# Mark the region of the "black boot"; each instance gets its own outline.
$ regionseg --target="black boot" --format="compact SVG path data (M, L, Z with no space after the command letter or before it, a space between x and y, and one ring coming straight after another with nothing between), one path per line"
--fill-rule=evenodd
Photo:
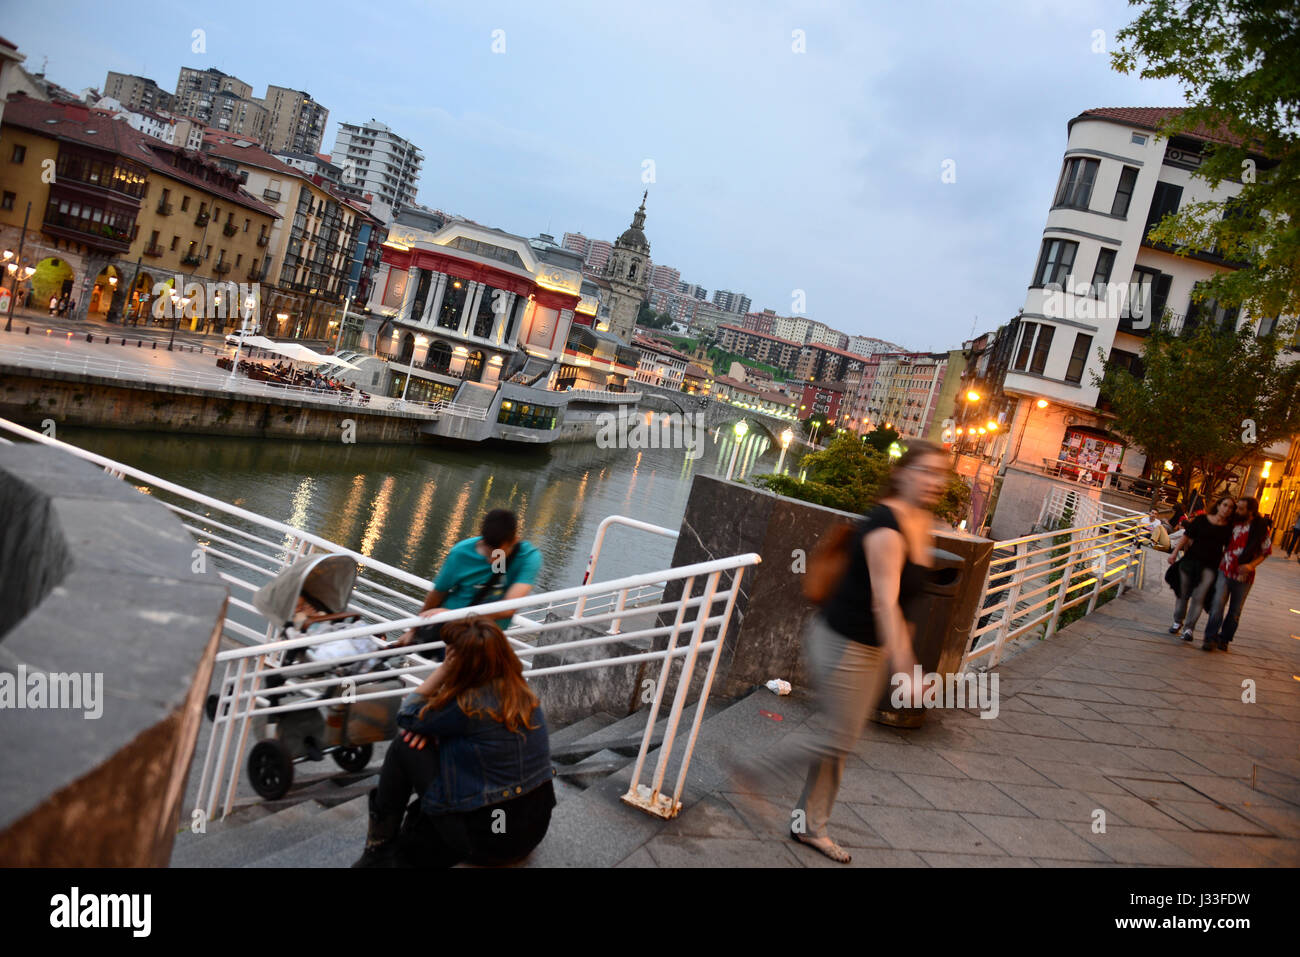
M367 838L363 855L350 866L356 868L389 868L396 867L397 838L402 822L402 812L381 812L376 809L377 788L369 791L369 818Z

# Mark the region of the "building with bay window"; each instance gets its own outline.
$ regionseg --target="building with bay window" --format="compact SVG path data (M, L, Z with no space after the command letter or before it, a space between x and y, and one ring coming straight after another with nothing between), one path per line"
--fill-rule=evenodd
M1010 420L991 454L1003 467L1003 485L990 532L995 538L1008 538L1028 531L1051 484L1063 480L1096 488L1094 493L1139 508L1150 492L1139 480L1158 477L1142 451L1111 430L1112 417L1095 383L1108 360L1137 368L1150 330L1159 323L1176 335L1201 323L1248 325L1259 333L1271 331L1279 317L1246 316L1212 302L1194 303L1192 296L1198 284L1237 265L1212 252L1181 256L1147 238L1149 230L1170 212L1194 202L1230 200L1242 186L1229 180L1214 188L1194 176L1206 145L1220 138L1210 130L1165 139L1155 131L1173 108L1103 108L1087 110L1070 121L1065 151L1022 310L1009 329L1009 354L1001 389L1011 404ZM1265 458L1286 458L1286 448L1264 450L1241 484L1253 491ZM1262 155L1255 160L1262 170L1271 165Z

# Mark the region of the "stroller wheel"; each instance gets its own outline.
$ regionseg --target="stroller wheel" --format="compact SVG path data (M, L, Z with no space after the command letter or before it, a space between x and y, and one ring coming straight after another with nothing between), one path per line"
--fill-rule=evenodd
M255 744L250 753L247 767L250 783L259 796L267 800L275 800L284 796L290 788L293 778L293 762L288 750L277 740L265 740Z
M219 703L219 695L215 694L210 694L207 698L205 704L205 714L210 721L215 720Z
M370 743L353 747L343 747L332 752L332 756L337 765L345 771L354 772L360 772L368 766L372 756L373 747Z

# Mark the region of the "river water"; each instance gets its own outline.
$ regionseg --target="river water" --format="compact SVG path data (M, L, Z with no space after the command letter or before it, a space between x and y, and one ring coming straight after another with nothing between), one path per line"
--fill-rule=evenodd
M511 508L520 517L524 536L542 551L545 562L537 586L545 591L580 585L598 523L609 514L619 514L677 530L695 474L725 474L735 439L728 428L706 438L702 456L692 460L683 448L601 449L593 442L544 446L474 447L468 448L375 446L68 428L59 430L58 438L217 498L327 538L332 542L429 579L458 540L477 535L481 519L491 508ZM596 577L599 581L669 566L674 545L672 540L614 527L607 535ZM777 452L761 432L750 431L737 458L736 477L775 471Z

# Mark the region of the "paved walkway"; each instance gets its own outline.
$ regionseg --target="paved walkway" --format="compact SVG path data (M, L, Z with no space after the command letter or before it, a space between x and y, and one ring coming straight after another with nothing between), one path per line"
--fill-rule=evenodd
M1207 653L1192 645L1166 634L1174 597L1163 583L1164 555L1149 552L1145 589L1112 601L1047 641L1000 665L1000 715L982 720L976 710L931 712L921 729L905 731L870 724L846 771L830 832L854 854L853 866L1300 866L1300 677L1300 580L1300 565L1276 555L1263 564L1230 653ZM780 795L765 814L760 803L734 795L721 769L739 741L767 748L810 718L807 700L759 693L710 724L698 745L684 812L665 826L639 828L645 838L616 859L624 866L839 866L786 838L795 794ZM1255 701L1242 702L1247 684L1254 686ZM1105 832L1094 827L1104 811Z

